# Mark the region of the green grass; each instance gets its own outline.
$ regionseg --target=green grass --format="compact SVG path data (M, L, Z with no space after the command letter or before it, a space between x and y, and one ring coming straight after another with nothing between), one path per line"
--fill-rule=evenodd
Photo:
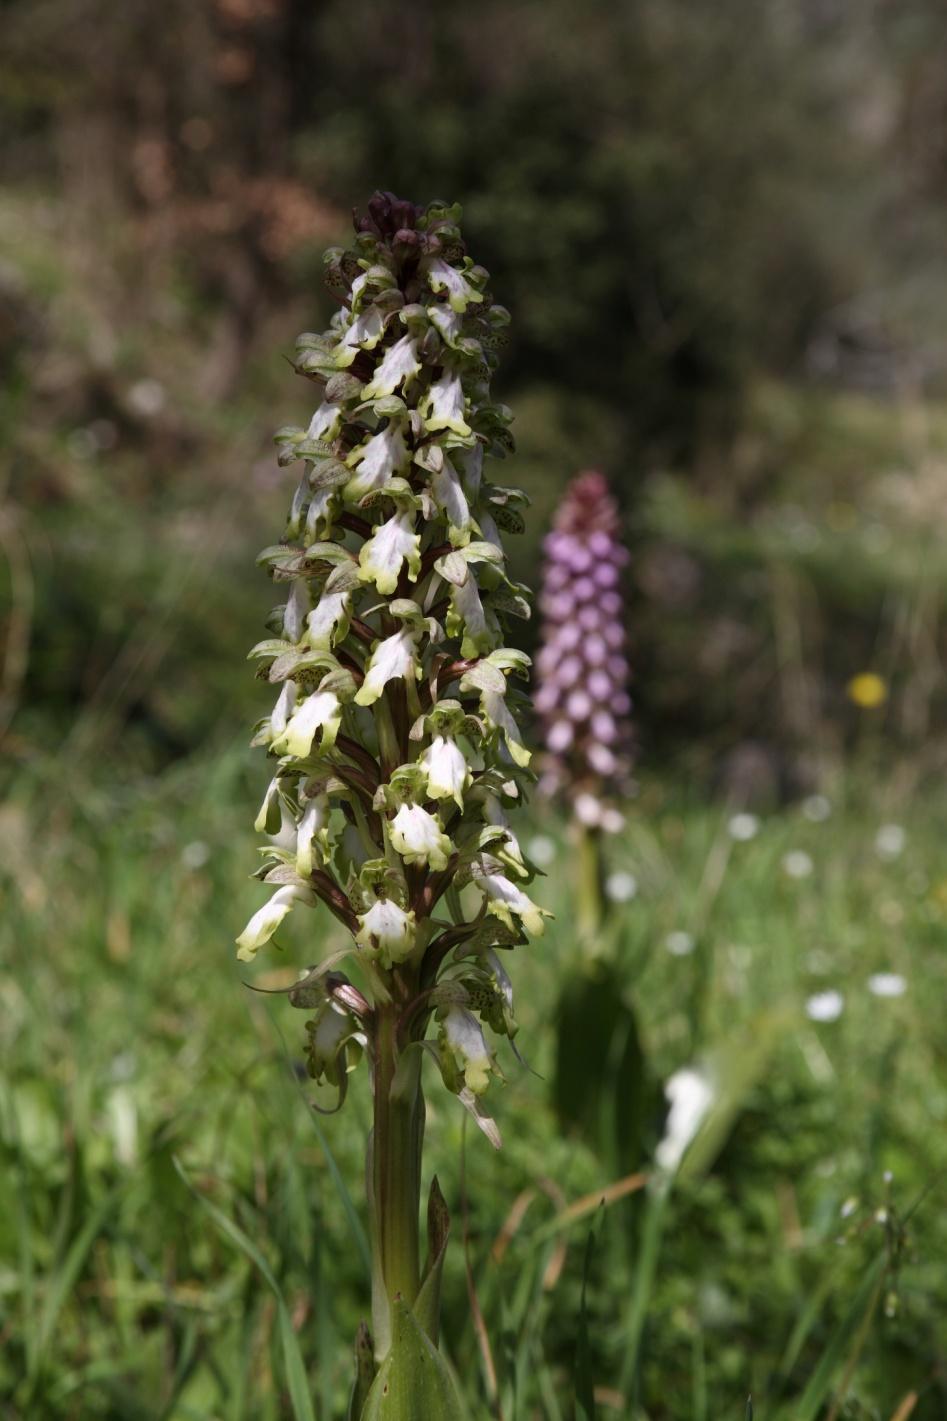
M551 839L556 855L537 894L558 920L513 966L527 1073L508 1052L491 1104L506 1139L502 1153L464 1132L464 1111L430 1080L427 1169L438 1172L455 1221L446 1275L444 1337L476 1418L491 1416L492 1375L505 1421L590 1415L669 1421L741 1419L750 1392L757 1421L890 1416L916 1390L914 1421L935 1421L947 1412L946 1128L947 871L943 862L945 811L935 786L908 807L875 778L835 784L829 819L811 823L797 806L764 818L749 843L728 835L728 811L647 777L625 836L608 845L608 871L634 874L637 896L611 909L606 965L583 962L570 932L570 849L566 827L543 812L521 834ZM362 1190L367 1080L357 1076L343 1113L327 1120L309 1110L298 1073L303 1019L285 1000L243 987L231 943L259 898L250 825L263 769L239 746L130 784L105 764L70 769L56 762L22 771L3 808L0 1130L0 1416L45 1421L269 1421L301 1415L299 1353L318 1421L344 1416L356 1326L368 1307ZM563 1209L650 1160L663 1123L662 1084L676 1068L699 1062L714 1072L719 1099L666 1200L640 1193L561 1219ZM312 936L296 938L291 962L272 954L254 971L255 986L277 988L336 943L331 920L294 915ZM569 1029L561 1054L586 1105L584 1130L561 1131L552 1108L558 1022ZM582 997L584 1021L613 1004L626 1037L597 1075L595 1043L565 1008ZM490 1366L479 1349L465 1283L463 1236L490 1339ZM841 1018L821 1025L806 1018L806 998L830 988L845 994ZM896 1000L872 996L867 978L885 970L903 974L908 990ZM885 861L874 841L886 821L906 828L904 852ZM500 1262L491 1250L517 1200L521 1208ZM783 859L801 851L813 862L809 876L792 878ZM691 933L695 951L675 957L667 935ZM627 1033L635 1027L644 1068L631 1070Z

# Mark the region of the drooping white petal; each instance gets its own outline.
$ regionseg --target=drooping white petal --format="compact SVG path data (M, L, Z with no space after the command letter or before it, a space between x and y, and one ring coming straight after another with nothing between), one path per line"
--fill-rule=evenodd
M456 634L462 631L461 656L472 658L490 652L494 644L494 630L489 621L481 599L478 584L470 568L464 584L452 585L450 594L452 611L448 626L449 634Z
M285 731L273 744L272 748L279 753L285 753L298 758L306 758L310 753L316 732L321 728L323 732L321 743L323 749L334 743L341 719L341 704L337 695L331 691L321 691L312 694L299 703L288 721Z
M454 457L470 500L476 500L481 486L484 455L484 445L478 441L472 448L457 449L454 453Z
M306 890L294 885L286 885L278 889L263 907L253 915L243 932L236 940L238 949L237 956L242 961L251 961L259 948L270 939L289 912L297 899L310 903L315 901L314 896Z
M337 491L334 487L326 486L313 493L307 513L303 539L305 545L318 541L329 531L328 526L331 521L330 517L333 501Z
M549 916L533 902L522 890L503 874L491 873L476 877L475 881L488 897L488 911L498 917L510 928L514 927L513 914L520 918L526 931L534 936L542 935L545 929L544 916Z
M513 988L511 979L502 964L498 954L491 949L486 955L487 960L493 973L496 984L509 1012L513 1012Z
M378 952L384 966L403 961L410 955L415 943L415 911L406 912L392 899L377 899L365 914L359 915L360 929L356 936L356 943L365 949Z
M323 593L317 606L308 614L306 641L313 650L329 650L336 640L341 640L348 628L351 600L349 593Z
M431 744L423 753L420 763L427 773L427 794L435 799L453 798L461 809L463 808L463 793L472 780L464 754L453 739L438 735L434 737Z
M498 856L506 864L524 877L529 876L518 840L509 827L509 819L503 808L500 798L495 794L486 793L483 800L483 816L486 823L502 827L506 832L506 836L502 843L502 848L493 847L491 851ZM534 856L535 862L541 862Z
M442 1051L449 1053L451 1060L447 1063L463 1074L466 1086L477 1095L482 1094L488 1086L493 1059L484 1037L480 1023L471 1012L460 1006L450 1006L446 1012L440 1026Z
M282 735L285 731L289 716L295 706L298 690L296 683L288 679L284 684L270 717L269 726L271 737L276 738Z
M442 469L431 477L430 486L435 502L447 516L449 527L449 539L454 546L461 546L468 541L471 519L469 506L458 475L449 459L445 458Z
M386 352L371 381L363 390L361 398L365 400L390 395L396 391L401 384L413 378L421 368L421 363L417 356L418 339L406 334Z
M421 806L407 803L401 806L390 824L389 829L393 847L409 864L417 862L426 864L436 871L446 869L452 850L451 840L442 832L438 820Z
M359 498L383 485L396 475L407 464L409 455L400 424L392 420L385 429L373 435L364 443L351 452L346 462L358 471L345 487L346 494L351 498Z
M268 823L275 810L279 788L279 779L275 776L270 782L265 793L262 803L254 824L254 829L260 833L265 832Z
M304 579L293 580L283 616L283 637L296 644L301 636L305 617L310 605L308 589L308 585Z
M463 323L461 313L442 303L438 303L427 307L428 313L432 323L446 344L451 348L455 349L463 333Z
M520 730L506 703L505 697L498 692L484 691L481 695L481 709L485 718L502 732L507 748L514 763L523 768L529 765L531 753L523 743Z
M320 842L324 849L330 809L328 794L321 794L306 803L296 831L296 872L302 878L308 878L314 868L314 843Z
M382 313L377 306L371 305L357 316L348 327L336 351L336 361L340 366L345 367L351 364L359 349L373 349L381 338L384 330L384 321Z
M314 413L307 431L309 438L329 442L336 437L341 423L342 411L340 406L323 401Z
M277 848L285 850L291 850L295 847L297 832L295 817L281 798L279 804L280 825L277 832L268 836L272 845Z
M434 258L428 262L427 266L429 283L434 291L446 290L451 309L459 313L466 311L468 304L483 302L483 296L467 279L464 274L458 271L441 258Z
M420 565L420 535L414 530L414 514L406 509L377 527L372 537L364 543L359 553L360 579L365 582L373 582L380 593L390 595L396 588L403 562L407 559L409 580L416 581Z
M355 697L355 703L364 706L370 706L380 697L388 681L416 674L416 644L414 634L407 628L403 628L396 633L380 642L373 652L367 667L364 681Z
M315 1017L307 1021L307 1066L311 1077L318 1081L324 1077L338 1086L346 1068L344 1054L340 1055L345 1040L355 1035L355 1018L329 1001L325 1001L320 1007Z
M430 388L422 406L422 412L427 430L432 431L448 429L462 436L470 435L472 431L464 418L465 398L459 374L446 367L441 376Z
M482 510L478 510L477 518L483 540L492 544L502 552L503 548L502 540L496 522L492 515Z

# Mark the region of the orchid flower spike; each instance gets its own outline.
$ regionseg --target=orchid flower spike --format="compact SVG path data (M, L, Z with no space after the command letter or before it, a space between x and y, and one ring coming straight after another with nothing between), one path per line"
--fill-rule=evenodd
M629 556L621 542L619 509L601 472L587 471L576 477L567 490L544 544L545 564L541 602L541 648L537 661L538 690L535 698L545 749L541 765L540 791L567 799L577 819L588 827L617 833L624 825L620 805L630 788L631 754L630 696L621 577Z
M276 701L255 732L271 761L270 782L255 825L266 838L259 874L271 895L237 940L242 961L274 946L286 950L302 928L300 907L317 907L316 960L289 991L289 1003L307 1012L308 1074L343 1099L349 1075L367 1057L372 1078L375 1141L369 1174L377 1262L373 1308L376 1358L384 1361L402 1305L411 1307L419 1290L417 1194L420 1177L421 1060L434 1061L445 1084L495 1143L498 1134L480 1099L498 1069L494 1038L515 1032L511 981L498 956L543 931L546 912L527 890L535 871L522 854L509 823L533 779L521 730L528 658L507 641L529 613L528 591L509 577L502 535L523 529L524 494L491 479L491 462L512 452L511 412L491 397L490 382L510 317L490 296L488 273L467 255L457 208L434 202L425 209L379 192L356 222L354 246L326 253L326 282L340 306L325 332L300 336L294 368L318 393L302 424L278 431L279 463L302 466L284 535L258 559L284 594L252 656ZM392 1187L393 1159L409 1183Z

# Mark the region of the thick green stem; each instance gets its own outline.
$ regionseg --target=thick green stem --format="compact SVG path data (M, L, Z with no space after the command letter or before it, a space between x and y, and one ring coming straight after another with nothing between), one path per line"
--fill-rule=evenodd
M375 1040L374 1089L374 1119L369 1168L373 1215L373 1316L376 1352L380 1360L387 1351L390 1340L390 1303L398 1296L412 1306L420 1286L420 1244L419 1227L424 1107L420 1076L420 1055L416 1048L399 1062L396 1043L397 1003L379 1009Z

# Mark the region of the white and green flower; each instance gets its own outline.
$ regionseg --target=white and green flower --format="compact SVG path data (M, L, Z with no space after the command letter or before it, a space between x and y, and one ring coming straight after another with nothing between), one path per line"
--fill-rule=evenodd
M452 635L462 635L461 653L463 657L471 658L487 654L494 648L496 641L496 628L494 619L488 617L480 595L480 590L472 569L468 567L468 574L462 585L452 585L450 594L451 610L448 620L448 630Z
M272 741L272 748L275 752L303 759L310 755L316 732L322 730L320 749L325 750L334 744L341 722L342 707L339 698L334 692L328 690L314 692L298 704L287 722L285 731Z
M524 744L520 730L506 703L505 695L488 690L481 693L481 710L488 723L500 730L511 758L518 767L525 768L530 764L531 753Z
M377 644L368 663L363 683L354 699L358 705L369 706L379 699L389 681L417 675L417 634L408 627L404 627L397 632Z
M433 799L453 798L463 810L463 794L471 782L471 774L464 754L454 739L437 734L421 756L420 763L427 775L427 795Z
M238 950L237 957L243 961L251 961L261 946L268 942L291 911L296 900L311 905L316 901L314 895L303 886L286 885L277 889L268 902L253 915L243 932L236 940Z
M346 368L351 365L360 349L371 350L377 345L384 332L384 318L378 306L371 305L352 320L336 349L335 362L341 368Z
M442 830L437 818L418 804L403 803L388 826L392 845L408 864L422 863L437 871L445 869L453 851L451 840Z
M494 1056L487 1044L480 1023L471 1011L455 1004L447 1008L440 1022L439 1037L440 1056L446 1083L455 1091L465 1086L476 1095L482 1095L489 1083L489 1077L494 1068Z
M389 967L394 963L405 961L410 955L415 945L415 914L413 910L407 912L391 899L379 897L364 914L358 916L360 927L355 939L359 946L377 955L383 966Z
M413 510L405 509L377 527L372 537L364 543L359 554L360 580L373 583L381 594L389 595L395 591L403 563L407 562L409 580L416 581L421 563L420 534L415 531Z
M431 476L430 483L431 493L436 503L446 516L448 521L448 537L453 547L460 547L467 543L470 537L471 519L470 509L457 472L448 458L444 457L442 469Z
M421 370L421 363L417 356L418 340L409 334L401 338L386 352L371 381L362 390L362 400L368 400L393 394L401 385L409 382Z
M351 614L351 597L349 593L323 593L317 605L308 615L306 621L306 641L313 650L330 650L333 645L344 638L348 631Z
M514 928L514 916L520 919L525 930L532 936L541 936L545 929L544 918L552 915L540 908L521 888L500 872L489 872L476 877L475 882L487 897L487 911L497 917L509 928Z
M296 683L290 679L284 683L269 720L269 734L273 740L283 735L286 729L289 717L296 703L298 689Z
M346 462L358 471L345 486L344 493L348 499L356 501L381 487L398 474L409 463L409 453L400 423L392 419L383 430L373 435L350 453Z
M446 366L441 376L431 387L420 406L426 429L430 432L441 430L449 430L463 437L469 436L472 432L465 418L465 399L460 374Z
M316 850L322 859L328 851L328 832L330 805L328 794L322 793L304 803L303 810L297 826L295 843L296 851L296 873L305 880L313 872Z
M483 294L476 289L467 279L464 274L440 258L434 258L427 263L428 279L433 291L446 291L451 309L463 315L469 304L480 303L484 300Z
M309 439L331 442L337 436L342 420L342 411L339 406L328 402L323 402L313 414L307 432Z
M338 1087L342 1087L349 1067L347 1059L346 1043L355 1040L362 1040L355 1017L327 998L319 1007L314 1017L306 1023L307 1037L307 1069L310 1077L317 1081L325 1080Z

